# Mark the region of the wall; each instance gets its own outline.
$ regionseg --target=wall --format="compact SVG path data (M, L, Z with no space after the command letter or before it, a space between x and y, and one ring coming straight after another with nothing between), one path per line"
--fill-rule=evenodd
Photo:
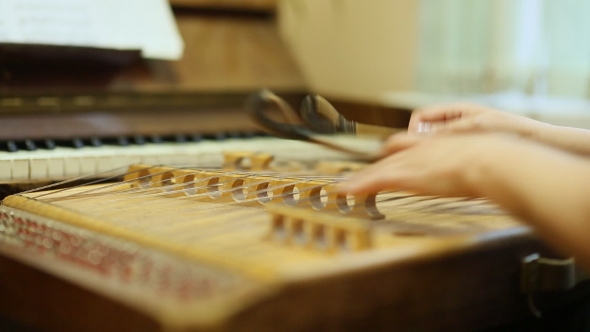
M308 84L313 91L328 96L351 98L358 100L380 100L382 95L388 91L412 90L415 85L415 68L417 57L418 30L419 26L418 13L419 2L414 0L373 0L369 1L347 0L280 0L278 4L280 29L283 37L295 58Z

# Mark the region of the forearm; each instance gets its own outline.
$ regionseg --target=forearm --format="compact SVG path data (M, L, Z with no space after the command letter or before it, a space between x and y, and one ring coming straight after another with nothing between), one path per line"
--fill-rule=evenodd
M540 123L536 128L530 131L531 138L541 143L543 143L578 154L590 156L590 130L552 125L548 124Z
M500 153L492 151L474 163L476 169L469 175L468 180L481 196L488 197L522 220L532 225L542 237L565 253L575 255L585 268L590 268L590 162L578 157L569 155L555 150L531 144L516 144L507 147Z

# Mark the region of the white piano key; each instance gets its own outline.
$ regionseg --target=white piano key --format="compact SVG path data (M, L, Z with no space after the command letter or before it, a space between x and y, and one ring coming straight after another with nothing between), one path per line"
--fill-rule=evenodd
M191 166L193 166L197 164L197 156L193 154L185 154L187 155L183 155L180 164L188 167Z
M157 165L161 164L160 159L160 157L156 155L147 155L145 156L141 156L140 159L140 163L143 164L153 165Z
M133 156L128 156L128 160L126 161L129 163L125 166L128 166L134 164L138 164L142 162L141 156L135 155L131 155Z
M81 149L58 147L54 150L20 151L11 153L0 151L0 182L6 182L24 180L44 180L35 177L46 173L38 169L39 163L34 163L33 174L29 175L29 160L36 159L42 159L47 160L49 170L45 177L49 176L54 180L60 180L59 177L68 178L94 174L101 170L106 170L135 163L140 163L156 165L175 164L208 167L222 165L222 151L250 151L257 152L262 151L270 153L279 158L291 159L295 157L299 159L317 159L318 151L324 151L321 158L332 158L347 155L330 151L312 144L266 137L247 139L230 139L222 141L205 141L193 143L171 143L135 145L125 147L117 146L86 147ZM347 145L355 143L359 139L346 139L340 143ZM306 153L310 150L316 153Z
M128 156L122 156L118 157L110 157L110 164L111 168L106 170L113 170L119 173L124 172L127 168L129 165L133 163L133 158L132 158Z
M12 167L12 174L11 179L12 181L19 180L29 180L29 160L25 159L15 159L17 160L13 160Z
M29 170L30 178L37 179L47 179L48 177L48 160L44 158L34 158L29 160Z
M12 163L13 165L12 160L0 160L0 182L7 182L11 181L12 177L12 167L13 169Z
M80 160L80 174L81 176L90 175L97 173L97 165L96 158L87 156L85 157L81 157Z
M77 157L65 157L64 159L63 157L64 171L64 176L67 177L71 178L73 177L77 177L81 175L81 158Z
M62 158L49 158L47 159L48 163L48 173L47 175L49 179L55 180L59 180L63 179L65 174L65 170L64 159Z
M109 156L101 156L96 158L96 172L100 172L98 173L109 171L113 169L114 167L113 161L113 157Z
M185 157L181 155L171 155L167 156L163 156L162 159L162 164L166 165L177 166L182 166L187 164L186 161L186 157Z
M197 165L200 166L204 167L217 165L222 163L223 162L222 158L223 159L221 155L220 155L209 153L201 155L200 154L197 158Z

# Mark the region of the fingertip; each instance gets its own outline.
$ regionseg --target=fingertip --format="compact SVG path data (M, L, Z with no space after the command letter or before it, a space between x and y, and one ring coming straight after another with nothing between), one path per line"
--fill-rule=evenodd
M348 182L342 186L340 190L339 189L339 193L355 195L367 193L371 192L371 187L372 187L370 183L369 184L365 182L360 181L358 182Z
M418 133L427 133L431 132L432 127L431 123L427 122L418 122L416 125L416 130L414 130Z
M336 189L339 193L352 194L358 194L364 192L365 188L373 181L373 177L371 173L367 173L363 171L360 171L353 174L342 182L337 185Z
M348 193L355 188L350 184L350 180L348 179L347 179L342 182L336 183L333 188L336 193Z
M350 181L351 180L346 180L346 181L342 183L335 186L335 189L336 193L341 194L356 194L360 191L359 190L358 184L355 183Z
M402 136L408 135L411 133L396 133L391 135L386 138L382 145L382 149L388 146L395 144Z
M395 153L408 148L416 144L427 137L423 134L417 133L401 133L396 135L391 136L386 140L381 149L381 154L384 156Z
M431 116L430 114L434 112L437 113L437 106L428 106L414 109L411 114L410 120L408 124L408 132L418 132L421 124L428 121Z

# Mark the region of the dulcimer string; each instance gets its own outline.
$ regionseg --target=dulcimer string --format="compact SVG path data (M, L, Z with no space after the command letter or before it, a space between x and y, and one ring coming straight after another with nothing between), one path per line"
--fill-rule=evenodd
M180 182L181 176L175 177L176 184L169 178L171 185L163 186L166 181L152 177L163 174L155 166L118 174L110 178L117 179L130 174L137 177L113 183L106 181L102 185L92 179L93 186L86 188L80 185L67 189L54 190L55 195L40 193L36 198L45 201L50 201L64 208L99 221L98 229L107 233L111 230L124 228L136 234L159 241L166 241L171 245L189 248L197 241L201 245L210 245L221 250L238 250L243 255L253 254L260 255L259 249L244 243L223 240L229 236L251 234L258 238L269 231L269 214L263 213L265 202L285 202L288 197L310 209L309 201L313 199L317 201L333 193L317 190L317 187L342 181L346 177L334 176L289 174L277 172L267 172L225 171L215 167L195 170L195 167L182 167L193 171L184 173L181 177L206 171L220 174L239 174L242 179L258 176L292 180L285 184L258 188L264 181L247 181L241 185L233 187L224 181L236 181L235 177L228 180L222 179L211 186L209 182L216 174L184 183ZM377 204L384 204L394 201L400 202L433 199L415 194L392 191L379 193L376 200ZM397 217L384 215L386 223L367 223L376 227L391 227L390 222L398 221ZM249 198L239 201L231 194L233 190L247 190ZM317 210L327 212L338 212L334 216L343 215L333 203ZM218 186L220 199L211 198L208 191L213 186ZM274 193L283 192L279 186L297 188L291 192L270 196ZM182 186L192 185L193 195ZM185 196L165 197L175 193ZM316 190L315 196L310 195L309 190ZM145 176L140 173L146 171L152 173ZM312 185L297 186L312 181ZM434 199L432 204L440 204ZM389 193L397 196L388 197Z
M174 205L177 200L205 198L210 197L211 193L207 191L214 187L220 187L226 183L221 182L199 186L194 185L203 182L207 183L216 177L215 174L209 177L182 183L176 183L155 188L154 185L162 185L166 181L171 182L191 174L174 177L155 182L149 182L149 186L141 186L132 187L122 190L99 193L98 192L133 182L137 182L167 172L167 171L142 176L129 180L110 184L61 197L47 200L52 201L68 199L88 199L98 195L105 196L133 194L133 199L144 197L165 196L175 192L186 192L186 196L177 197L173 200L169 200L169 204ZM292 197L316 188L309 187L285 194L269 197L268 194L285 187L293 187L314 180L324 180L326 185L342 181L344 177L317 175L295 176L297 175L272 172L262 172L226 171L216 168L207 168L202 170L217 172L221 175L230 174L238 174L244 179L256 176L274 176L278 179L290 179L294 182L273 187L267 187L248 192L255 197L231 202L224 201L224 206L236 205L258 201L263 204L275 198L283 198L288 197L301 203L307 200L322 200L330 194L322 191L305 199ZM418 196L422 201L437 198L408 193L404 195L392 197L385 197L390 193L394 193L398 191L380 192L377 204L393 201L397 201ZM252 187L258 187L268 181L262 181L250 183L223 190L218 190L214 193L220 195L245 190ZM110 180L121 177L121 174L104 179L91 181L92 184ZM153 166L123 174L130 174L148 170L159 166ZM111 203L121 202L131 198L119 197L119 199L110 199ZM200 190L206 190L206 192L198 194L188 194L187 190L196 192ZM33 197L37 199L52 194L51 192ZM433 202L434 206L444 204L443 202ZM462 198L461 200L467 201L474 200L470 198ZM194 169L194 167L185 167L177 169ZM64 191L68 189L61 189L53 193ZM77 188L83 185L79 185L69 189ZM190 184L194 187L186 189ZM234 178L226 181L234 181ZM199 173L194 171L193 175ZM69 180L61 183L68 182L73 180ZM89 195L94 192L94 195Z

